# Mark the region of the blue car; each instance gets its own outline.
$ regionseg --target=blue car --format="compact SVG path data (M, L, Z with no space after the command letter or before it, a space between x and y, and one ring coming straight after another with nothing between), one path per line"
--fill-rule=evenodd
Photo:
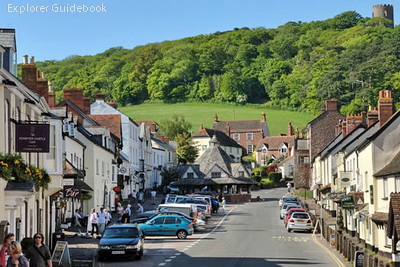
M109 257L132 256L139 260L140 260L143 255L144 243L144 237L142 233L137 224L121 224L117 225L112 225L106 228L99 242L98 256L99 260L103 260Z
M182 217L174 215L160 215L151 219L145 223L139 225L142 232L145 236L172 236L176 235L178 239L185 239L189 235L193 235L193 226L192 221L186 219Z

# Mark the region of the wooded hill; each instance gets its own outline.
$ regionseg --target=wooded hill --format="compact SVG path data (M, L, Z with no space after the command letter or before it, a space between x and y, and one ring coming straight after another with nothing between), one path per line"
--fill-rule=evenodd
M363 18L358 13L351 11L340 14L331 19L307 23L297 22L289 22L275 29L257 28L252 29L244 28L176 40L150 44L129 49L116 47L94 56L72 56L60 61L37 62L38 69L45 73L48 80L52 82L58 99L62 98L61 89L66 88L83 88L86 96L93 96L99 91L106 93L108 99L115 99L120 105L137 104L145 101L170 103L188 101L235 102L239 104L268 102L268 107L317 113L326 99L338 99L342 105L341 113L354 113L366 109L377 102L378 91L384 89L393 90L397 103L399 99L400 77L400 26L393 28L388 27L388 21L381 18Z

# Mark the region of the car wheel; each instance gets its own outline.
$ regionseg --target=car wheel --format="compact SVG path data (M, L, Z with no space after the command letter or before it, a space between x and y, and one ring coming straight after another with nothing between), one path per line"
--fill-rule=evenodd
M105 257L101 255L98 255L98 261L100 262L105 260Z
M292 229L291 230L288 226L287 228L287 231L290 233Z
M143 252L142 251L137 255L135 256L135 260L141 260L142 256L143 256Z
M180 239L186 239L188 234L187 233L185 230L179 230L176 235L177 235L177 238Z

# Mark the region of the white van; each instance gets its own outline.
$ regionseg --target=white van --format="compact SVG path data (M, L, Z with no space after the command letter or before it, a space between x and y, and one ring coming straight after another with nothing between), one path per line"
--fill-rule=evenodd
M181 195L171 194L167 194L165 200L165 204L171 203L175 203L182 199L186 199L188 197Z
M168 204L160 204L157 209L158 212L167 211L176 211L181 212L197 220L198 214L197 208L195 204L187 203L170 203Z

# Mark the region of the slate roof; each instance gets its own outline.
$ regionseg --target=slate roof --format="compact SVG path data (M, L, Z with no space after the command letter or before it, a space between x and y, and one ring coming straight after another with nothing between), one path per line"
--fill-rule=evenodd
M224 132L216 129L204 128L203 127L192 137L207 137L211 138L215 135L221 146L234 147L241 147L238 143L231 138Z
M228 184L237 185L252 185L257 184L257 182L250 178L212 178L208 179L181 179L176 182L177 185L190 185L197 186L216 185L230 185Z
M1 45L6 48L13 48L14 51L17 52L16 46L15 29L0 29L0 45Z
M97 114L95 115L88 115L88 116L99 124L99 125L107 127L113 134L121 140L122 136L121 121L121 115L119 114L105 114L99 115L101 114Z
M34 192L34 182L32 181L22 182L8 181L6 186L5 191L21 191Z
M224 171L229 174L233 173L232 172L231 165L232 161L231 157L220 147L216 136L212 136L214 137L211 139L209 148L206 149L202 155L195 160L195 163L200 166L200 171L205 174L209 173L214 166L217 165Z
M400 193L391 193L390 196L390 201L388 219L387 235L390 239L394 236L398 236L400 233ZM397 235L394 234L394 231L396 231Z
M190 165L182 165L178 166L179 177L181 177L187 172L189 168L192 168L193 172L195 173L198 178L196 178L194 179L204 178L204 174L201 172L199 168L201 166L194 164ZM185 180L187 180L186 178Z
M260 151L264 144L268 149L269 150L278 150L279 148L282 143L285 143L289 148L294 146L295 138L295 136L267 136L260 140L256 147L256 151Z
M389 163L384 167L380 170L374 174L374 176L379 177L383 176L396 174L400 174L400 150Z

